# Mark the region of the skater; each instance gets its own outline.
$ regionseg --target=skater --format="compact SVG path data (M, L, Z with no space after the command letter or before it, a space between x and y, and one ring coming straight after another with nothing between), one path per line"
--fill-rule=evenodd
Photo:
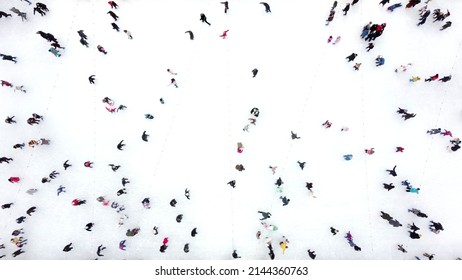
M237 250L233 250L232 257L235 259L240 258L242 257L238 255Z
M394 188L396 187L392 184L394 183L387 184L385 183L383 183L384 190L385 188L388 192L389 191Z
M367 47L366 48L367 52L371 51L370 50L374 48L374 44L373 43L369 43Z
M112 28L118 32L120 32L120 30L119 26L115 23L111 23Z
M254 107L255 108L252 108L250 112L253 116L258 117L259 117L259 113L260 113L258 108Z
M429 229L433 232L433 233L438 234L442 231L444 230L444 229L441 223L432 221L430 221Z
M106 56L107 52L105 49L103 49L105 48L100 45L97 46L98 51L105 54Z
M32 216L30 215L36 211L36 207L34 206L32 207L30 207L26 212L27 215Z
M408 209L408 212L410 212L414 214L419 217L424 218L428 218L427 214L426 214L415 208L410 208L412 209Z
M392 12L397 8L402 6L402 5L401 3L398 3L394 4L388 7L387 9L388 11Z
M435 75L428 77L430 78L425 79L425 82L429 82L437 80L439 78L439 74L435 74Z
M20 180L20 178L18 177L11 177L7 180L11 183L18 183Z
M0 56L2 59L3 60L8 60L14 62L15 64L17 63L16 59L18 58L15 57L10 55L0 54Z
M359 2L359 0L353 0L351 4L351 6L352 6Z
M94 223L90 222L91 223L87 223L85 226L85 230L90 232L90 230L91 232L94 225Z
M441 128L436 128L438 129L433 129L427 130L427 132L425 133L432 135L437 134L441 134Z
M145 198L142 200L142 204L145 209L150 209L150 200L149 198Z
M108 11L107 14L109 14L116 22L119 17L114 13L115 12L110 11Z
M376 65L377 67L380 66L384 65L385 61L386 60L382 57L384 56L379 55L378 57L377 55L376 61Z
M417 115L413 113L412 114L410 113L406 113L401 116L403 117L405 121L411 118L413 118Z
M2 157L0 159L0 163L7 162L5 163L9 164L9 161L13 161L13 159L12 158Z
M297 134L292 131L291 132L291 136L292 140L299 139L301 138L297 135Z
M14 92L19 91L24 92L22 93L27 93L27 92L23 87L25 86L22 85L20 86L15 86L14 91Z
M240 172L245 170L244 166L241 164L239 164L235 166L236 170L240 171Z
M397 111L398 114L406 114L407 113L407 109L403 109L399 107L399 109Z
M276 172L277 166L269 166L269 168L272 170L273 176Z
M258 213L260 213L263 217L259 219L261 220L265 220L271 217L271 213L269 212L258 211Z
M356 63L353 67L355 71L359 71L359 69L362 64L363 63Z
M454 137L452 135L452 132L445 129L444 128L444 132L441 132L441 135L446 136Z
M236 186L236 181L234 180L230 181L227 183L227 184L231 186L233 188L237 187Z
M288 250L287 242L283 241L282 240L279 244L282 251L283 256L284 255L286 250L287 248Z
M392 217L387 213L382 211L379 212L381 212L381 216L380 214L381 218L383 218L385 220L390 221L394 218Z
M20 224L24 222L26 221L24 220L28 217L22 216L16 219L16 223Z
M347 3L343 10L342 11L344 12L344 16L346 16L350 8L350 3Z
M0 11L0 18L5 17L9 17L7 16L11 17L13 15L9 14L8 14L2 11Z
M392 170L387 169L386 171L391 175L394 177L395 177L397 176L396 169L397 166L395 165Z
M189 248L189 243L186 243L184 246L183 250L185 253L189 253L190 249Z
M200 16L200 21L201 21L208 24L210 26L211 25L207 20L207 18L204 13L201 13Z
M254 79L258 73L258 69L256 68L255 67L252 71L253 77Z
M186 188L185 190L185 194L184 194L187 199L190 200L190 190Z
M333 227L330 227L330 232L334 235L336 235L339 231Z
M65 187L64 188L61 184L57 189L57 196L61 195L60 194L60 193L65 192L66 192Z
M89 45L88 42L83 38L82 37L79 41L82 45L87 47L88 49Z
M391 219L390 221L389 219L389 224L393 226L394 227L401 227L402 225L400 222L395 219Z
M91 84L95 84L95 75L92 75L88 77L89 83Z
M85 200L76 199L72 200L71 204L74 206L78 206L84 204L86 204L86 200Z
M198 234L197 229L198 228L194 228L191 232L191 236L194 237Z
M52 171L49 175L49 176L51 179L55 179L59 173L55 170L56 171Z
M441 31L442 31L450 27L451 27L452 23L451 21L447 21L442 27L440 30Z
M285 206L289 204L290 200L291 199L289 199L285 196L281 196L280 199L282 200L283 204L283 206Z
M321 125L324 126L326 128L330 128L332 124L332 123L327 120Z
M83 30L81 30L77 31L77 32L81 39L87 40L87 36L84 32Z
M341 39L341 36L337 36L336 39L332 44L335 45L339 43Z
M93 162L87 161L85 163L84 161L84 166L88 168L93 168Z
M406 188L406 192L419 194L420 188L415 188L412 186L407 186Z
M374 151L375 148L371 148L369 149L365 149L365 153L371 155L375 153L375 149Z
M354 61L357 56L357 54L355 53L353 53L351 54L345 58L348 59L348 62Z
M237 145L237 151L238 153L242 153L244 151L244 147L242 143L240 142L238 142Z
M9 117L11 116L7 116L6 120L5 118L5 123L12 124L17 122L14 120L15 116Z
M108 3L111 7L112 8L117 9L118 8L118 4L114 1L108 1Z
M14 87L13 86L10 82L2 80L1 79L1 84L2 88L4 86L10 87Z
M146 132L147 131L144 131L141 138L142 138L143 141L148 142L149 133L148 135Z
M396 151L394 152L404 152L404 148L402 147L396 147Z
M126 245L125 244L126 240L123 240L119 242L119 249L125 251Z
M397 247L398 245L398 250L404 253L407 253L407 250L404 249L403 244L398 244Z
M379 4L381 4L383 6L388 3L389 3L390 0L381 0Z
M127 38L131 40L132 39L133 39L131 32L127 30L122 31L127 34L126 35L129 37Z
M224 1L226 2L221 2L219 3L224 4L224 9L225 7L224 12L224 13L228 13L227 12L229 8L229 6L228 1Z
M176 220L177 223L181 223L182 219L183 219L183 215L182 214L178 214L180 215L177 215L175 220Z
M190 40L194 40L194 35L192 31L190 30L184 32L187 33L188 33L190 38Z
M275 185L277 185L279 188L283 183L284 185L284 183L281 178L282 177L279 177L276 182Z
M174 85L176 87L174 88L178 88L178 86L175 78L171 78L171 82L170 85Z
M64 252L69 252L73 249L72 244L73 243L70 243L66 245L63 249Z
M116 172L121 166L120 165L108 164L108 166L110 166L112 170L112 171Z
M177 201L174 199L172 199L169 204L171 205L169 206L176 207Z
M452 76L453 75L448 75L450 76L445 76L442 78L438 80L442 82L446 82L450 80L451 80Z
M265 2L260 2L260 4L264 5L265 9L266 14L267 13L271 13L271 10L269 4Z
M38 7L34 7L33 9L33 13L35 16L35 12L37 12L42 16L46 15L46 13Z
M104 255L102 253L103 250L107 248L106 247L105 248L102 244L98 246L97 253L98 256L103 257Z
M226 31L223 31L222 35L219 36L222 37L224 39L226 39L227 35L227 32L229 32L229 30L224 30Z
M51 47L48 51L54 55L56 56L54 57L60 57L61 55L61 53L55 48Z
M0 207L3 209L8 209L13 205L15 204L13 203L6 203L8 204L4 204Z
M328 17L326 21L326 25L325 23L326 26L330 24L330 22L332 22L335 16L335 10L333 9L331 9Z
M304 169L306 162L303 162L297 161L298 164L302 171Z
M67 162L70 160L66 160L63 164L64 169L67 170L68 167L73 166Z
M314 260L316 257L315 251L311 251L309 248L308 251L307 250L309 257L310 255L310 258Z
M150 114L145 114L145 118L148 119L154 119L154 116Z
M123 143L124 140L122 140L118 143L117 148L117 149L122 151L124 146L126 145L124 144Z
M120 196L124 194L127 194L126 189L124 188L120 189L119 189L116 194L118 195L116 196Z

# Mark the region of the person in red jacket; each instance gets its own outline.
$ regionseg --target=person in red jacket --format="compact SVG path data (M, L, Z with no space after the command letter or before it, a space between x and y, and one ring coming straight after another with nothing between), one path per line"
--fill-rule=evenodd
M1 86L4 86L13 87L13 85L7 81L1 80Z
M227 32L230 30L225 30L227 31L224 31L222 35L219 36L222 37L224 40L227 36Z
M435 74L435 75L428 77L430 78L425 79L425 82L428 82L436 80L439 78L439 74Z
M163 245L166 246L167 246L168 240L169 242L168 237L165 237L163 240Z
M71 202L73 206L78 206L84 204L86 204L86 200L74 199L75 200L71 200L73 201Z
M110 8L114 8L117 9L118 7L117 3L113 1L108 1L108 4L112 7Z
M20 178L18 177L11 177L7 180L12 183L16 183L20 181Z

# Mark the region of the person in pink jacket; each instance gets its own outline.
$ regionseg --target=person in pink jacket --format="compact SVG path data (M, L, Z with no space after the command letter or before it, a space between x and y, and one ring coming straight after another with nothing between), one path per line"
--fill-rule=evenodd
M21 180L20 179L19 177L10 177L8 180L9 182L13 183L17 183Z

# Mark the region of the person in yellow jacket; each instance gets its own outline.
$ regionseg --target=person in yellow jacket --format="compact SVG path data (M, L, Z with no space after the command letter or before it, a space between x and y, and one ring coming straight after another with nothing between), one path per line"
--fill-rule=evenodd
M282 250L282 252L284 255L287 248L288 248L287 243L286 241L281 241L283 242L279 242L281 243L279 244Z

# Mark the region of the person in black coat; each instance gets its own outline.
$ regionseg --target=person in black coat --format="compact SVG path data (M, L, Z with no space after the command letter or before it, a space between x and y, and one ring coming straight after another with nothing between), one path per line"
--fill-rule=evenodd
M347 3L343 10L342 10L344 13L344 15L348 15L347 14L350 8L350 3Z
M271 13L271 10L269 4L265 2L260 2L260 4L264 5L265 9L266 14L267 13Z
M392 170L388 170L388 169L385 171L390 172L388 173L394 177L398 176L397 175L396 170L395 170L397 166L395 165Z
M348 59L348 62L354 61L357 56L357 54L355 53L353 53L351 54L345 58Z
M221 2L222 5L223 3L225 8L224 13L228 13L227 12L229 8L229 6L228 1L224 1L226 2Z
M193 32L189 30L189 31L184 32L187 33L188 33L190 38L190 40L194 40L194 36Z
M114 13L114 12L110 11L106 13L109 14L116 22L119 17Z
M63 249L64 252L68 252L72 250L73 249L72 244L73 243L70 243L66 245Z
M200 16L200 21L207 23L210 27L211 24L207 21L207 18L204 13L201 13Z

